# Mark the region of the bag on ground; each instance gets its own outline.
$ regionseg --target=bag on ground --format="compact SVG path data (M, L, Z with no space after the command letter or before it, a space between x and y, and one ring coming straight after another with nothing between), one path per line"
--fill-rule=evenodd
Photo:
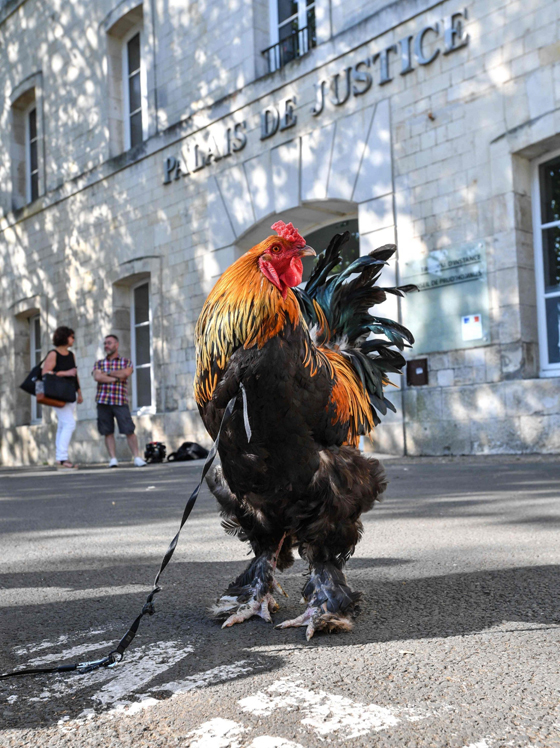
M176 452L172 452L167 458L168 461L186 461L200 459L205 459L208 455L208 450L197 443L189 442L184 442Z
M146 445L144 456L146 462L151 463L159 463L164 461L166 454L166 444L159 442L151 442Z

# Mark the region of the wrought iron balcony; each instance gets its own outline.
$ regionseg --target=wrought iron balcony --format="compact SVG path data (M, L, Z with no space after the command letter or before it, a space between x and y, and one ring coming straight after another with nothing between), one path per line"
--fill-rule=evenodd
M269 73L278 70L289 62L304 55L310 51L310 49L316 46L316 34L314 26L309 25L294 32L289 36L262 51L267 61Z

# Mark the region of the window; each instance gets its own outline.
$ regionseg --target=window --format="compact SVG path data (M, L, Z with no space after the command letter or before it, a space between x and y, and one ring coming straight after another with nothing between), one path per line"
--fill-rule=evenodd
M37 113L37 109L34 105L27 113L26 118L26 186L27 202L35 201L39 195L39 178L38 155Z
M132 355L134 367L133 384L133 407L138 413L147 412L152 412L154 403L153 390L152 354L151 335L150 281L144 281L132 288L132 308L131 323Z
M146 89L143 69L141 61L141 32L137 30L126 36L123 45L123 96L125 104L124 122L125 128L125 149L133 148L144 140L145 101L145 93Z
M42 362L41 341L41 329L40 316L36 315L29 319L30 358L31 368ZM31 397L31 419L33 423L42 420L42 407L37 401L35 397Z
M28 80L14 90L11 107L12 130L11 155L12 197L13 209L17 210L34 201L44 192L44 181L43 166L41 157L43 124L41 103L42 99L41 74L37 74L33 77L38 85L23 89L23 93L18 93Z
M270 0L270 28L272 46L263 51L268 63L269 72L279 69L288 62L307 53L316 43L315 0Z
M534 215L535 261L539 331L539 341L541 365L541 374L548 375L560 375L560 152L552 158L548 155L535 163L533 206Z

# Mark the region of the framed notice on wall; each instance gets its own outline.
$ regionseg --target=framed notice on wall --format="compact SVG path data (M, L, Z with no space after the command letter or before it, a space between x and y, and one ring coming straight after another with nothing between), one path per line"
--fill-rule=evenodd
M403 311L402 318L415 336L414 354L444 351L483 345L489 342L489 303L485 244L481 240L432 251L420 257L404 257L399 258L400 284L414 283L421 292L408 294L402 299Z

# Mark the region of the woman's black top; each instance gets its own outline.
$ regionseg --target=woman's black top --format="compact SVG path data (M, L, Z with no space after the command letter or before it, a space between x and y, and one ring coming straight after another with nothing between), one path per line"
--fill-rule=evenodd
M56 362L53 370L54 372L63 371L67 371L77 366L76 365L75 358L73 352L69 352L67 355L63 355L54 349L53 349L56 355ZM79 387L78 376L74 377L65 377L66 380L74 383L77 391Z

